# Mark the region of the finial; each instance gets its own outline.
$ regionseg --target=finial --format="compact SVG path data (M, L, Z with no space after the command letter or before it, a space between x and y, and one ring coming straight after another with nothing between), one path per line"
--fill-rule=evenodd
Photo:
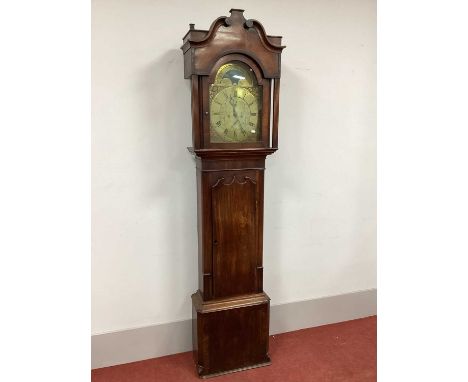
M231 15L230 16L225 18L225 25L229 26L233 24L234 23L242 23L245 19L243 15L244 10L242 9L234 9L234 8L229 11Z

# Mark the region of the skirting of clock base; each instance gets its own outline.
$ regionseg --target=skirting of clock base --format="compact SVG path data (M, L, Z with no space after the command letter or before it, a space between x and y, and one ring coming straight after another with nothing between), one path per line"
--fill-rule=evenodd
M200 291L192 295L193 309L193 335L194 357L199 377L206 378L272 364L268 353L269 329L269 297L264 293L241 296L234 298L203 301Z
M269 361L263 363L245 367L240 368L227 371L223 372L215 373L207 375L200 375L201 379L206 379L219 376L233 373L247 370L262 367L271 365L271 361Z

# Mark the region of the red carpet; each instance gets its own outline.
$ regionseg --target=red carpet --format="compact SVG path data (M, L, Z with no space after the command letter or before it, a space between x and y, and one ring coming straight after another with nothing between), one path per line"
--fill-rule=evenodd
M270 354L273 365L213 378L206 380L212 382L345 382L376 382L376 316L276 335L270 337ZM196 374L191 351L187 352L128 364L92 370L92 382L177 382L202 381Z

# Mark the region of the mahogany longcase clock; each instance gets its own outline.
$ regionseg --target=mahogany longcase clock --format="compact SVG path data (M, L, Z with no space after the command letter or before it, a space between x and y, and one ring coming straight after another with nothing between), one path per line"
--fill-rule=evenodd
M193 145L189 150L196 157L198 209L198 291L192 295L193 309L193 335L194 357L198 373L202 378L271 364L268 352L269 330L269 298L263 290L263 205L265 157L278 149L278 120L280 73L282 45L280 36L268 36L259 21L244 18L243 10L231 8L229 17L220 17L213 22L209 30L197 30L192 23L183 39L184 77L191 80Z

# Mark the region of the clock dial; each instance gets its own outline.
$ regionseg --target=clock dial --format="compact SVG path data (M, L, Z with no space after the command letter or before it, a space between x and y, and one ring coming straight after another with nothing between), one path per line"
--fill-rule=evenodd
M255 79L249 67L243 63L239 62L225 64L219 69L214 83L210 88L210 136L211 142L222 143L227 143L231 142L236 143L257 141L260 139L261 127L260 121L261 93L261 87L256 84Z

